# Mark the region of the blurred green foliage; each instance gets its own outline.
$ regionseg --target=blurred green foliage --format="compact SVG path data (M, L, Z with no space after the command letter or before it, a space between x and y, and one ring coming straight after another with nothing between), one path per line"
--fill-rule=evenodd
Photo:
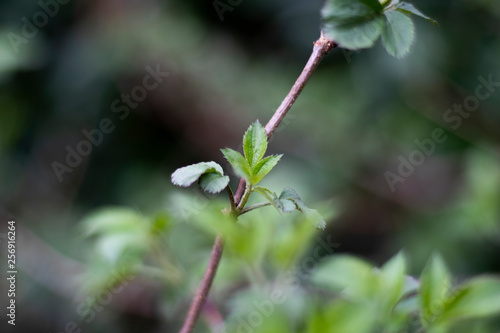
M280 103L299 74L319 33L321 1L245 1L225 13L222 23L211 1L127 1L68 2L16 53L6 34L22 34L23 22L43 10L37 2L24 0L0 2L0 220L15 219L39 240L20 243L19 277L23 292L17 296L23 315L17 330L62 332L69 321L78 320L86 332L176 332L204 271L223 208L229 205L192 189L179 191L170 184L170 175L178 167L205 160L216 160L229 175L231 171L218 149L238 146L245 128L257 119L264 123ZM209 302L223 316L226 331L247 325L256 303L266 311L271 289L292 290L285 298L254 332L303 332L321 330L324 325L345 325L340 330L361 332L371 322L360 317L381 319L380 314L389 316L393 332L406 322L408 312L421 305L410 297L389 315L377 298L336 297L340 284L332 292L312 286L307 275L319 264L331 265L330 261L307 261L322 241L335 251L332 260L371 271L374 281L394 255L404 249L406 275L420 277L433 253L440 253L450 272L452 290L470 290L470 302L482 301L473 317L495 308L485 295L497 292L489 277L467 282L475 275L498 275L500 242L499 94L496 88L455 130L444 118L444 114L475 94L481 77L500 81L499 2L480 0L413 1L418 8L441 23L439 29L422 20L416 20L416 42L405 60L394 60L378 43L374 49L356 52L338 49L325 58L269 145L270 154L284 153L279 172L271 173L261 185L278 190L291 179L300 196L322 213L329 227L319 233L298 214L283 217L269 208L241 217L241 223L226 231L236 236L228 244ZM60 184L51 166L54 161L64 162L68 146L74 149L85 137L81 131L95 129L103 118L110 118L116 127ZM443 128L448 138L392 192L384 178L385 171L397 172L400 156L407 159L436 128ZM159 65L171 75L122 119L112 109L112 103L142 84L146 67ZM78 311L79 298L120 283L120 278L131 282L87 324ZM462 305L450 300L449 318L463 318L445 329L452 332L495 332L500 326L500 317L464 319ZM200 319L199 332L218 331L212 311ZM366 292L391 297L382 286L368 286ZM408 322L410 332L419 330L420 318ZM318 249L320 259L333 253ZM347 254L371 260L352 259Z

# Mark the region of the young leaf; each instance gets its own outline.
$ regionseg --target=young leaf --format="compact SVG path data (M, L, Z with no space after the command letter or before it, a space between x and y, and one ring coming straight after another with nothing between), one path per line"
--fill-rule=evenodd
M281 199L280 201L283 213L290 213L296 210L297 208L297 207L294 201L290 199Z
M207 192L214 194L218 193L225 189L229 183L230 180L228 176L221 176L219 173L211 172L210 173L206 173L202 175L199 179L199 184L202 189Z
M272 155L274 156L269 156L261 160L256 164L252 170L252 174L251 181L252 185L254 185L261 181L276 165L279 161L283 155Z
M252 191L259 193L279 211L281 212L282 210L281 203L276 194L268 189L264 187L258 186L252 188Z
M420 11L411 4L403 2L401 2L397 4L397 10L403 12L407 14L413 14L422 18L423 18L439 27L439 23L435 20L427 16Z
M441 322L456 320L477 318L500 314L500 279L489 277L481 277L472 280L467 283L458 290L444 306L443 312L436 321Z
M388 11L384 13L387 22L382 32L382 41L384 46L388 53L397 58L401 58L408 54L414 41L414 35L415 35L413 22L407 15L397 11Z
M289 187L286 187L282 192L279 197L283 211L287 213L291 212L295 209L303 213L307 220L313 224L316 228L321 229L326 229L326 224L323 218L319 212L313 209L308 208L303 202L296 192L296 191ZM293 205L295 207L292 209Z
M439 255L434 255L429 262L422 273L420 281L419 299L421 310L421 316L424 324L429 324L442 312L443 306L447 300L451 284L451 279L446 267L442 259Z
M210 177L205 177L202 183L200 183L201 187L206 191L212 193L218 193L224 189L229 182L229 178L223 174L223 170L221 166L214 162L200 162L202 163L195 164L177 169L171 176L171 180L174 185L184 187L188 187L200 179L203 175L212 174Z
M257 121L251 125L246 132L243 139L243 148L246 160L251 168L254 168L258 162L262 159L267 149L267 136L265 130L262 126L259 121Z
M252 175L251 169L246 159L238 152L229 148L221 149L222 153L232 166L234 170L237 175L243 178L247 181L249 181Z

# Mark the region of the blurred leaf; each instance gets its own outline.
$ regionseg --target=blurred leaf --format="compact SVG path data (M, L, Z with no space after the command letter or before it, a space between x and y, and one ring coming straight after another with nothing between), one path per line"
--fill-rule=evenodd
M325 309L323 312L315 311L310 319L309 318L307 333L337 333L344 332L369 333L373 331L377 319L375 310L365 304L353 303L345 301L336 301Z
M185 187L188 187L200 179L200 186L206 191L210 193L218 193L224 189L229 182L229 177L224 177L223 169L220 165L214 162L202 162L177 169L171 176L171 180L174 185ZM201 180L200 177L207 174L213 174Z
M163 213L159 213L154 217L151 230L153 234L166 234L173 227L173 223L172 218L168 213L162 212Z
M148 223L148 218L129 208L115 207L106 207L98 210L82 220L82 226L85 236L93 236L97 237L95 245L98 255L112 263L118 262L128 251L139 255L146 252L149 246L150 226Z
M357 0L328 0L322 10L322 30L327 37L337 43L341 47L353 50L357 50L372 47L381 35L383 44L388 53L398 58L405 56L409 51L414 40L414 28L412 19L406 15L414 14L435 23L435 21L424 15L412 5L395 1Z
M114 234L108 234L98 239L96 245L99 252L110 262L115 262L128 250L145 250L147 246L143 243L146 242L144 235L133 233L118 233Z
M323 8L321 12L322 18L322 31L328 38L334 41L344 48L355 50L372 47L380 35L384 26L384 21L380 14L383 9L382 5L376 0L328 0Z
M297 207L294 201L290 199L282 199L280 200L281 206L283 208L281 208L284 213L290 213L297 209Z
M293 211L293 209L296 209L303 213L307 220L314 225L317 229L325 229L326 223L323 218L319 212L313 209L308 208L303 202L296 192L296 191L289 187L286 187L282 192L279 197L283 211L283 212L288 213ZM296 207L292 208L293 204Z
M272 249L269 254L272 259L274 264L281 268L288 268L300 259L306 252L313 236L316 234L316 229L311 224L305 223L296 223L302 221L295 221L291 223L285 223L280 226L273 238L273 242L271 245ZM314 259L319 262L321 258L313 257Z
M268 219L264 219L258 214L248 214L243 216L239 217L238 222L234 224L236 230L226 242L234 254L235 254L240 258L251 264L258 264L262 259L268 248L271 241L275 225L274 221Z
M384 15L386 16L387 22L382 32L382 42L388 53L397 58L401 58L408 54L414 41L414 35L415 35L413 22L407 15L396 11L387 11Z
M464 319L477 318L500 314L500 279L489 277L480 277L472 280L460 287L450 298L445 304L442 312L435 322L446 322Z
M209 193L215 194L220 192L226 188L230 180L228 176L222 176L218 173L210 172L211 173L206 173L201 176L199 180L199 184L201 188L205 191Z
M101 208L91 213L82 220L81 224L86 236L97 235L95 234L104 233L131 232L143 228L145 226L145 217L134 210L130 208L122 207L115 207L111 206Z
M425 19L434 24L437 26L439 25L437 21L427 16L420 11L411 4L405 2L401 2L397 1L399 2L397 5L397 10L403 12L407 14L413 14L420 17Z
M378 286L373 267L365 261L351 256L343 255L339 255L327 259L318 265L317 269L312 274L312 281L319 286L325 287L334 291L341 291L345 294L356 299L365 299L373 294Z
M331 18L337 20L349 20L355 17L362 17L371 16L377 13L380 13L383 9L382 5L380 4L378 0L328 0L324 6L321 13L323 19L327 19Z
M433 255L431 259L421 274L419 295L421 311L421 317L424 323L425 324L429 324L443 311L443 307L447 299L451 284L451 279L446 267L442 259L439 255Z
M382 285L383 298L385 299L386 305L386 310L391 311L393 307L397 304L403 293L405 285L406 279L405 273L406 271L406 260L404 254L401 252L392 258L381 268L380 273L380 281Z
M269 202L280 212L282 208L280 207L281 203L276 194L268 189L264 187L260 186L256 186L252 188L252 192L253 191L262 195Z
M358 18L341 23L335 23L327 21L323 23L323 31L327 38L336 42L340 47L352 50L358 50L372 47L380 36L385 25L384 21L382 17L371 17L369 18Z

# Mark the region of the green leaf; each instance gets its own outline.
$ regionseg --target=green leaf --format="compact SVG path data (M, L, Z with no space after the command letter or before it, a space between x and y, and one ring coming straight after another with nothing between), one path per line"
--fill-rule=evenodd
M329 38L344 48L355 50L371 47L380 36L385 23L381 13L384 7L376 0L328 0L321 12L322 18L322 32Z
M110 206L112 207L103 207L91 213L82 220L81 225L84 232L84 236L89 236L101 234L126 232L132 230L140 229L143 225L146 218L131 208Z
M84 218L81 225L84 231L84 236L92 236L96 237L95 246L98 256L110 263L116 263L127 252L141 253L146 251L149 245L150 227L148 224L148 218L129 208L119 207L106 207L98 210Z
M251 184L254 185L261 181L276 165L279 161L283 155L273 155L265 158L261 160L256 164L252 170Z
M202 175L199 179L199 184L201 188L205 191L213 194L218 193L225 189L229 183L230 180L228 176L222 176L218 173L210 172L211 173L206 173Z
M435 20L427 16L420 11L411 4L403 2L401 2L397 4L397 10L407 14L413 14L422 18L423 18L439 27L439 23Z
M373 267L365 261L355 257L344 255L338 255L327 259L319 264L318 268L312 273L312 282L320 286L325 287L336 292L341 291L346 295L354 299L365 299L373 294L374 290L377 287L376 278Z
M267 136L265 130L262 126L259 121L257 121L251 125L246 132L243 139L243 148L246 159L250 167L253 169L262 158L267 150Z
M387 22L382 32L382 41L384 46L388 53L397 58L401 58L408 54L413 43L415 34L413 22L407 15L397 11L388 11L384 13Z
M238 152L229 148L221 149L222 153L232 166L234 170L237 175L243 178L247 181L249 181L252 175L251 169L246 159Z
M280 212L282 211L281 203L276 194L268 189L264 187L258 186L252 188L252 192L253 191L262 195L269 202Z
M317 229L326 229L326 223L323 218L319 212L313 209L308 208L303 202L296 192L296 191L289 187L286 187L282 192L279 197L282 204L281 205L283 208L283 212L289 213L296 209L303 213L307 220L314 225ZM294 207L292 209L292 203Z
M285 187L279 197L281 199L289 199L293 201L301 201L301 199L297 193L294 189L290 187Z
M185 187L189 187L195 182L199 180L202 188L206 191L212 193L217 193L223 190L227 185L229 181L228 176L224 177L223 169L220 165L214 162L200 162L202 163L195 164L177 169L171 176L171 180L174 185ZM205 177L202 181L201 177L206 174L212 174L211 176Z
M456 320L478 318L494 315L500 313L500 281L498 278L486 277L480 277L472 280L467 283L458 290L444 306L443 312L436 321L439 322L454 321Z
M387 309L389 311L396 305L403 293L405 285L406 279L405 273L406 271L406 260L404 255L401 251L400 253L387 262L381 269L380 274L381 282L384 293L383 297L386 303Z
M289 199L282 199L280 200L282 212L286 213L290 213L296 210L297 208L297 206L293 200Z
M424 324L430 324L443 310L443 306L447 300L451 284L451 279L446 267L442 259L439 255L434 255L422 273L420 281L419 299L421 310L421 316Z
M380 36L385 25L384 19L380 16L373 17L363 17L357 18L347 21L338 22L332 21L324 21L322 29L326 37L336 42L340 47L352 50L358 50L372 47Z
M311 209L305 206L299 207L299 210L303 213L307 220L311 223L317 228L323 230L326 228L326 223L323 218L321 214L316 210L315 209Z
M353 302L346 301L342 299L338 299L327 306L325 310L320 309L311 311L311 317L308 322L307 333L370 333L379 331L373 331L378 319L377 309L365 303Z
M322 9L321 14L323 19L348 20L357 17L371 16L377 13L380 13L383 9L382 5L376 0L328 0Z
M152 234L158 235L161 234L165 234L169 232L173 225L172 221L172 217L168 214L164 212L160 212L154 217L152 221L151 230Z

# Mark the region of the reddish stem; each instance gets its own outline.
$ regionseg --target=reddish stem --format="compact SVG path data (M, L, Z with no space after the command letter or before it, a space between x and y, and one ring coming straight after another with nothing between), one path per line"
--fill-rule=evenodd
M270 138L294 103L302 91L323 57L329 53L337 45L322 34L321 36L314 44L312 53L305 67L288 94L265 127L268 138ZM216 238L208 265L200 286L193 300L183 326L179 333L190 333L192 332L208 295L218 267L222 254L224 246L224 242L220 233ZM234 201L237 206L240 202L246 186L244 179L240 179L239 184L234 196Z

